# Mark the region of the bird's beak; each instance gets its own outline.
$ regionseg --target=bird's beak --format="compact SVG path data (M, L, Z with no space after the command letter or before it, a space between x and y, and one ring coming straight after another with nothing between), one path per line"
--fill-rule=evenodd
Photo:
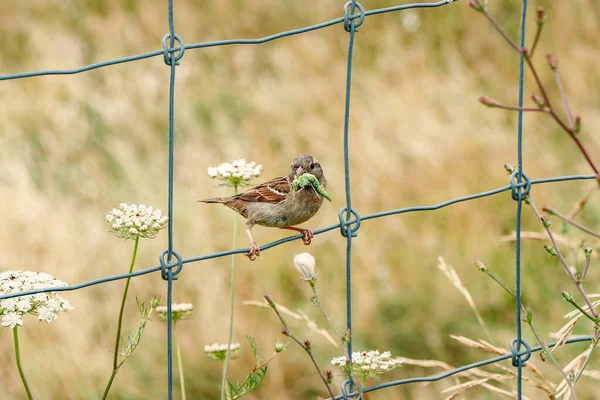
M302 167L298 167L295 172L296 173L296 177L299 177L304 174L304 171Z

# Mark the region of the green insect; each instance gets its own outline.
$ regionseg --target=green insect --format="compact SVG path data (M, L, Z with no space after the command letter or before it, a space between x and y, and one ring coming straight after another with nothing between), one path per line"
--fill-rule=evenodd
M291 185L292 191L296 191L304 187L311 185L317 193L323 197L331 202L332 201L330 197L326 191L324 186L320 184L319 180L313 175L309 173L305 173L299 177L296 177L293 181Z

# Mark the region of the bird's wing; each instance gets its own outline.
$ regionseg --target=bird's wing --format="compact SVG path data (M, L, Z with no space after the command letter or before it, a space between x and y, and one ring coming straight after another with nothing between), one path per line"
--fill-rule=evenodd
M236 196L234 198L249 202L262 202L276 204L282 202L287 196L291 190L289 178L286 176L281 176L247 190L247 191Z

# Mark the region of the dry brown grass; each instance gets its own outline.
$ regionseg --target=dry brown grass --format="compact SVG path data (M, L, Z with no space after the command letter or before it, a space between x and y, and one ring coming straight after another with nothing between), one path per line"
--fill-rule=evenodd
M71 76L52 76L0 82L1 133L0 170L2 269L39 269L71 284L126 271L132 244L112 237L102 217L119 202L144 203L167 209L167 156L168 70L160 57ZM483 108L476 100L481 94L516 103L518 58L464 1L436 10L418 10L422 25L415 34L405 31L398 14L368 17L356 37L350 144L353 207L363 214L412 205L430 204L508 184L502 165L516 161L516 114ZM184 257L229 249L232 212L196 203L197 199L227 194L206 176L206 167L241 157L263 163L266 178L283 173L294 156L308 152L319 158L326 172L333 204L326 204L309 225L315 228L334 223L344 202L342 132L347 33L338 26L257 46L234 46L188 51L177 69L175 128L175 249ZM376 348L412 358L445 360L453 366L480 359L481 355L454 344L448 334L481 337L481 331L463 298L436 269L438 254L455 266L497 342L506 347L514 335L514 308L510 298L469 264L474 257L484 259L509 286L513 281L514 247L497 239L513 231L515 204L508 193L429 213L406 214L364 222L353 246L353 315L355 348ZM72 67L158 49L168 28L165 2L42 0L0 3L0 73ZM96 399L108 378L118 305L124 282L119 281L66 294L76 309L48 326L26 319L21 339L24 366L37 399ZM600 81L597 33L600 28L600 17L595 1L544 1L550 19L538 55L552 48L559 61L573 110L584 117L583 138L594 160L599 156ZM176 1L175 30L187 43L232 38L258 37L339 17L343 2L284 2ZM194 319L180 325L189 399L216 399L221 369L202 354L203 344L226 340L229 258L186 265L175 285L175 301L195 303ZM275 337L281 339L280 326L269 310L242 306L243 299L261 299L266 290L288 307L304 309L320 326L328 326L308 299L310 294L292 266L292 256L307 249L298 241L266 251L254 264L239 256L235 340L242 342L245 334L256 336L265 357ZM591 172L573 144L544 115L525 116L524 167L530 178ZM561 270L535 242L524 244L523 292L543 333L558 329L566 307L559 293L569 284ZM137 399L166 398L165 328L158 320L148 326L140 347L118 374L112 392L115 398ZM323 393L320 381L299 349L290 347L283 356L276 358L261 389L248 399L307 399ZM344 239L334 231L317 237L309 249L317 258L321 299L341 328L345 322ZM572 182L534 187L536 202L567 211L590 183ZM0 362L3 366L2 399L22 398L9 331L1 330ZM415 385L373 393L372 399L443 399L442 390L458 383L451 380L424 387ZM167 241L163 232L154 240L142 240L136 269L154 266ZM520 1L489 2L499 19L516 35ZM131 295L164 294L166 286L158 273L133 280ZM291 328L312 341L322 365L339 353L299 322ZM249 351L231 364L231 376L240 378L253 362ZM389 373L389 380L425 374L428 369L406 366ZM580 218L592 228L598 228L597 207L592 199ZM260 245L286 235L281 231L256 228L255 236ZM133 296L126 311L126 329L137 325ZM557 350L557 357L565 363L582 348ZM525 211L524 229L539 229L535 218ZM554 97L558 95L549 72L540 67ZM597 391L583 389L579 399L599 399ZM598 265L591 265L588 282L600 280ZM364 6L369 9L396 3L373 0ZM583 237L579 232L569 232L569 241ZM580 387L595 387L585 376ZM238 243L246 243L241 230Z

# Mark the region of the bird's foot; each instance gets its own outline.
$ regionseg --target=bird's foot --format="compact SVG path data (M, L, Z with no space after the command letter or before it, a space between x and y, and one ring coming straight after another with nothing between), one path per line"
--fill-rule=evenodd
M299 230L303 235L303 239L302 237L303 242L305 245L309 245L311 242L311 240L314 236L313 231L309 229L299 228Z
M258 246L254 243L252 243L251 247L250 252L246 253L244 253L245 257L246 255L250 261L254 261L256 258L256 257L260 256L260 250Z

